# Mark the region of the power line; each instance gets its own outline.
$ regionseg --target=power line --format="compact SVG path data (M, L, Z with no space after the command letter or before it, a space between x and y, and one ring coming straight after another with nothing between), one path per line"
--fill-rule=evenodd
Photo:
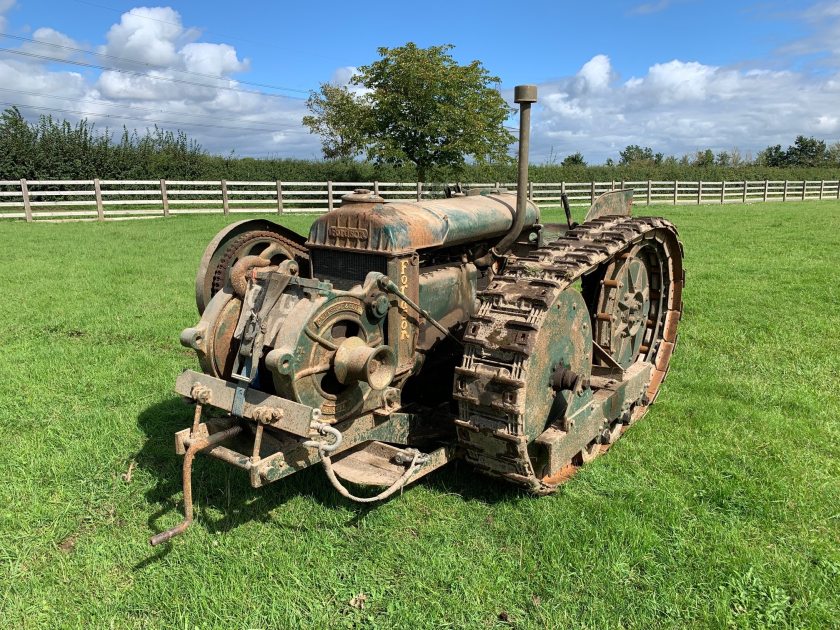
M201 127L219 129L227 129L241 131L250 131L266 133L272 131L264 128L252 128L240 126L232 126L179 121L154 120L137 117L107 114L78 110L40 106L0 101L1 105L42 110L52 112L71 113L123 120L137 120L148 123L167 125L178 125L190 127ZM290 134L309 133L303 130L285 129L276 129L275 132Z
M300 97L295 97L287 95L269 93L256 90L250 90L219 85L212 85L169 77L157 76L147 73L89 63L75 60L70 60L13 49L0 47L0 52L4 52L27 57L84 67L106 70L163 81L209 88L226 90L235 92L255 94L268 97L279 98L287 98L301 100Z
M24 95L49 98L78 102L84 101L101 103L118 107L122 109L128 109L147 112L165 114L172 114L182 117L205 117L212 116L212 114L192 114L184 112L174 112L170 110L147 108L122 104L107 100L88 97L72 97L55 95L51 94L6 88L0 87L0 91L7 92L11 92ZM267 125L266 131L277 130L271 123L263 123L256 121L248 124Z
M4 37L37 44L96 56L104 58L133 63L155 69L162 70L168 70L180 73L202 77L228 81L232 78L219 75L208 74L155 65L145 61L127 58L70 46L66 45L43 41L31 38L0 32L0 38ZM237 81L238 83L279 90L299 93L308 94L309 90L302 89L255 82L237 79L232 79Z

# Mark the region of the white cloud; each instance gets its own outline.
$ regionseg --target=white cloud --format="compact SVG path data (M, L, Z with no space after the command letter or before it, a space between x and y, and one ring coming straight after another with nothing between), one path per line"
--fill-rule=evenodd
M358 71L357 67L353 66L343 66L338 68L334 71L330 80L330 83L340 86L349 86L352 79L357 73Z
M659 60L637 76L620 78L609 56L596 53L572 75L540 85L540 98L534 113L532 148L535 161L581 151L589 162L601 162L629 144L640 144L668 154L685 154L699 149L756 151L771 144L790 144L798 133L836 141L840 126L840 1L817 3L799 17L810 34L792 43L764 64L740 67L709 65L698 59ZM184 25L178 12L168 7L140 7L123 14L105 33L100 52L136 61L94 60L129 72L106 70L97 75L61 70L37 59L0 57L0 95L4 101L85 112L98 126L144 128L160 121L175 121L163 126L183 129L211 151L226 153L235 148L239 154L315 157L319 155L319 139L308 134L299 121L306 112L303 99L251 93L236 77L250 68L250 60L241 57L233 45L199 41L200 32ZM43 26L20 48L54 56L72 53L47 44L82 48L69 35ZM802 63L786 65L797 70L776 71L780 58L828 52L817 71ZM348 85L358 68L341 65L329 77L332 83ZM14 4L13 0L0 0L0 21ZM23 108L30 119L47 112ZM214 79L189 73L223 77Z
M19 103L25 116L32 119L53 110L56 116L70 119L86 117L100 128L147 128L159 123L162 127L183 129L210 151L224 153L234 149L240 154L268 155L317 157L320 143L299 124L305 108L303 99L257 93L257 89L241 85L233 75L250 69L250 60L241 58L233 46L223 43L198 42L199 31L184 26L178 12L168 7L140 7L125 13L105 34L105 43L96 50L111 57L85 59L117 68L92 77L72 71L57 70L42 60L9 56L0 59L0 100ZM33 41L22 44L20 50L66 59L77 58L81 55L59 47L84 48L67 35L46 26L32 32ZM10 0L0 0L0 14L14 3ZM82 114L54 110L76 110Z
M818 2L807 9L799 12L792 17L801 21L810 28L810 32L806 36L793 41L780 48L780 53L794 55L828 54L835 63L840 61L840 1L833 0L826 2Z
M343 66L335 69L330 79L329 83L346 88L352 93L359 96L367 94L372 91L361 85L354 84L350 81L358 74L358 68L354 66Z
M50 28L43 27L37 29L32 33L31 37L36 42L26 42L20 46L22 50L40 55L48 56L64 60L78 57L78 53L68 49L73 48L79 48L79 44L70 37L65 34Z
M610 60L608 56L601 54L595 56L583 65L578 73L578 77L583 80L586 89L593 92L602 92L608 88L613 76Z
M178 62L176 44L184 33L180 14L168 7L139 7L123 14L119 24L113 24L106 35L107 44L100 47L100 52L110 55L124 57L149 63L155 65L164 66Z
M539 106L534 115L533 151L535 160L545 159L552 153L561 156L581 151L589 161L600 162L609 157L616 158L619 150L630 144L648 145L656 151L678 155L708 148L718 151L739 147L742 152L759 150L770 144L789 144L798 133L822 137L840 132L837 105L840 101L840 72L828 77L804 72L736 69L706 65L699 62L674 60L652 65L645 75L620 82L605 79L593 82L599 89L581 89L581 79L593 75L599 79L607 76L608 59L599 54L588 62L573 76L540 86Z
M245 71L249 66L249 60L240 61L234 48L226 44L196 43L188 43L179 52L186 70L207 74L226 74Z

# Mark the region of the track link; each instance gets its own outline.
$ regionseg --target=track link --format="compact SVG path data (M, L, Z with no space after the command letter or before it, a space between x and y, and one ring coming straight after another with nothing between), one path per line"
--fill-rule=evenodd
M527 448L533 439L526 431L524 393L527 386L529 359L541 350L534 343L548 310L561 293L579 279L606 264L645 245L648 240L661 252L661 286L652 286L662 299L657 314L656 333L639 359L652 363L652 376L646 393L634 408L630 422L640 418L654 400L667 372L682 308L681 296L684 279L681 244L674 225L662 218L603 217L576 227L557 240L525 257L512 259L502 274L495 276L486 289L478 295L479 305L465 332L463 363L457 368L453 395L459 406L459 416L456 421L458 438L468 460L484 473L507 480L538 494L551 493L574 472L576 466L573 462L542 477L537 475Z

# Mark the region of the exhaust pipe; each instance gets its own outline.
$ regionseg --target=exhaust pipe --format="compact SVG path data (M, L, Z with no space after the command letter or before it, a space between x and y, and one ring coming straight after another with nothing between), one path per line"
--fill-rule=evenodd
M514 100L520 107L518 159L517 195L516 210L514 220L510 230L487 254L476 261L476 265L480 267L486 267L502 257L519 237L523 228L526 216L530 136L531 106L537 99L537 85L519 85L514 88Z

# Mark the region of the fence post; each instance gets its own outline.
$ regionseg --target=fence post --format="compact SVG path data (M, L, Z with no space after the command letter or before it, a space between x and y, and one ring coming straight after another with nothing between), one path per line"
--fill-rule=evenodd
M328 211L332 211L334 209L333 194L333 183L330 179L327 182L327 201Z
M721 186L720 203L722 206L725 202L725 196L726 182L725 180L721 182Z
M104 210L102 201L101 186L100 180L98 178L94 178L94 188L96 205L97 213L97 218L100 222L104 220Z
M421 201L422 195L422 183L418 181L416 187L416 201Z
M159 184L161 193L163 213L164 217L170 217L166 180L164 179L160 179Z
M561 183L561 196L565 194L566 194L566 188L565 181L564 181L562 182Z
M379 195L379 184L378 180L374 180L373 185L373 189L374 195Z
M769 189L769 180L765 179L764 194L763 201L766 202L768 201Z
M620 183L620 186L622 190L625 188L625 181L622 179Z
M590 204L594 203L595 199L595 182L593 181L591 182L590 191L590 199L591 197Z
M652 195L652 180L648 179L650 180L647 180L647 196L646 205L649 206L651 205Z
M533 201L533 182L529 180L528 183L528 199L532 201Z
M227 184L226 180L221 180L221 189L222 195L223 211L224 215L229 215L229 205Z
M677 206L678 202L678 180L674 180L673 195L673 205Z
M784 180L783 197L783 202L787 201L788 189L788 179Z
M806 194L807 180L803 180L802 185L802 192L801 199L804 200L806 199Z
M282 182L280 180L276 180L276 185L277 207L277 213L282 214L284 210Z
M33 220L32 212L27 182L25 178L20 180L21 189L23 200L26 222L32 222Z
M821 180L820 182L820 186L819 199L822 200L824 195L825 180Z
M838 180L837 185L836 198L839 199L840 199L840 180Z
M703 184L702 180L701 180L697 182L697 202L696 200L697 205L701 205L702 193L702 184Z
M748 182L745 180L743 183L743 192L742 203L746 204L747 200L747 196Z

